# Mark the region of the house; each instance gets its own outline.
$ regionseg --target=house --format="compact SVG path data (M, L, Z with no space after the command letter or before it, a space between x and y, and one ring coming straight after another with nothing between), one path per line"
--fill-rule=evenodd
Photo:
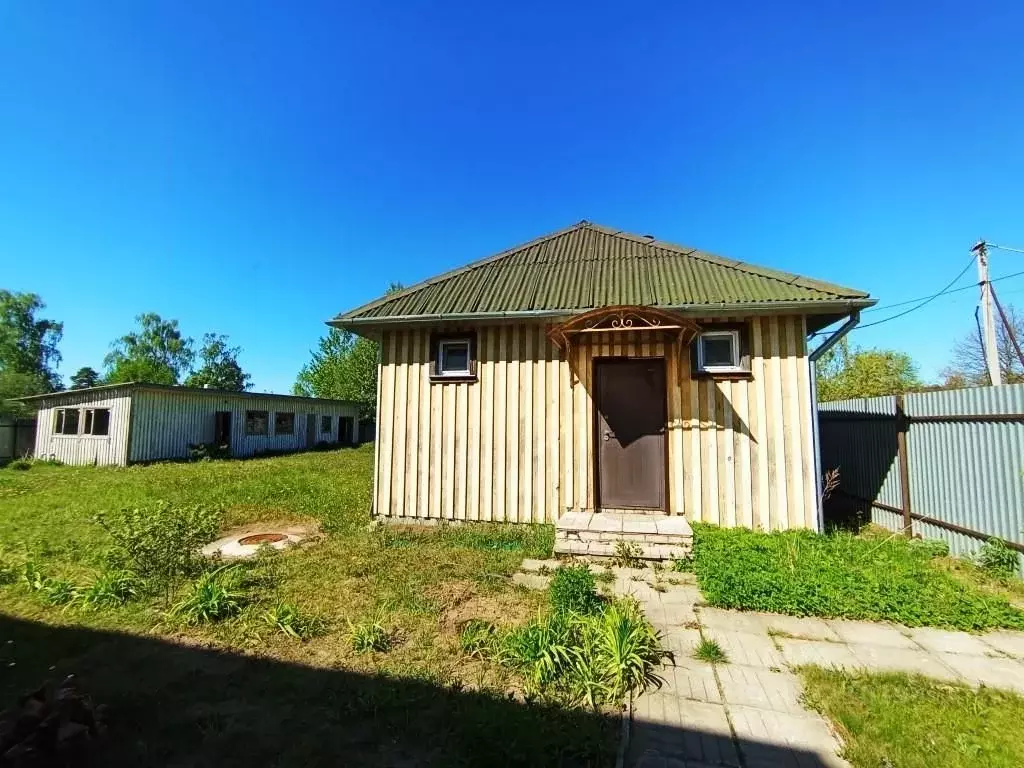
M232 456L250 456L270 451L295 451L312 448L319 443L351 445L358 442L358 405L347 401L137 383L126 383L19 398L38 407L34 456L41 458L54 458L68 464L119 465L189 457L191 445L227 446Z
M528 522L587 521L613 530L636 516L602 518L593 512L634 512L763 529L819 527L813 383L808 354L807 336L847 317L846 332L860 309L875 303L866 293L583 222L340 314L329 323L381 342L374 506L378 517ZM637 527L653 535L687 529L664 522Z

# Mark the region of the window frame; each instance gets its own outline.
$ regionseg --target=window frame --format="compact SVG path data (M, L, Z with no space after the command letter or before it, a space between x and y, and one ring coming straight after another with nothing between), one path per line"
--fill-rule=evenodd
M84 418L81 423L81 430L80 434L92 437L109 437L110 433L110 415L111 409L108 407L94 407L84 409ZM101 412L106 412L106 432L96 432L97 414Z
M436 383L453 382L473 382L477 380L477 337L475 332L462 332L458 333L434 334L431 340L431 362L430 377L431 381ZM443 369L444 356L446 347L457 344L465 344L467 355L467 365L465 369L447 371Z
M247 409L245 412L245 425L244 423L245 436L262 437L270 436L270 413L268 410L256 409ZM260 432L251 430L250 424L251 414L263 414L264 429ZM259 418L257 415L255 418Z
M295 436L295 431L296 413L293 411L274 411L274 436ZM290 429L287 431L283 431L279 429L278 420L282 417L290 417Z
M321 415L320 420L320 434L330 434L332 430L332 424L333 420L330 415Z
M54 416L54 420L53 435L60 437L77 437L82 435L83 417L81 408L60 407L55 409ZM67 418L66 413L73 412L76 414L75 431L71 432L66 431Z
M730 373L743 372L740 330L734 329L712 329L701 332L698 336L697 361L699 371L705 373ZM721 339L726 338L731 341L731 362L725 365L719 364L708 365L705 361L705 341L709 339Z

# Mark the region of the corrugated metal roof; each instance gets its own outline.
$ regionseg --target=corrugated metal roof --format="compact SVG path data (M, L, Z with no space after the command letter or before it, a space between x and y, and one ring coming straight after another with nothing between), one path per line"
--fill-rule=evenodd
M784 272L759 267L685 247L634 235L585 222L540 238L382 298L334 318L334 322L359 324L429 316L506 314L537 312L575 312L610 305L649 305L670 308L752 304L807 303L808 312L818 305L843 303L855 307L875 303L863 292Z

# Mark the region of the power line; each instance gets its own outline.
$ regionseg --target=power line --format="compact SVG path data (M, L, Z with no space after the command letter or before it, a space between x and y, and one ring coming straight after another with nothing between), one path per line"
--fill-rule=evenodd
M862 310L862 314L864 313L890 309L915 303L930 297L923 296L895 303L872 307ZM971 284L945 291L941 295L947 295L977 288L977 282ZM1024 271L1021 271L991 279L992 283L1024 275Z
M854 331L875 326L902 317L923 307L932 301L947 293L952 287L975 263L975 258L972 256L962 270L940 291L926 298L922 301L909 309L878 321L864 325L859 325L852 329Z

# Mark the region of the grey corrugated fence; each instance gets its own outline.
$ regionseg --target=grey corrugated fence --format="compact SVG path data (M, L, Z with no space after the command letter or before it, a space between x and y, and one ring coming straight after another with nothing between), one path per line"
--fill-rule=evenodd
M12 459L32 454L35 443L36 419L17 418L5 416L0 416L0 463L6 462Z
M909 529L925 537L945 540L954 554L974 553L988 537L1000 537L1024 552L1024 384L1010 385L819 403L819 429L823 471L839 467L840 485L836 500L871 510L871 521L893 530Z

